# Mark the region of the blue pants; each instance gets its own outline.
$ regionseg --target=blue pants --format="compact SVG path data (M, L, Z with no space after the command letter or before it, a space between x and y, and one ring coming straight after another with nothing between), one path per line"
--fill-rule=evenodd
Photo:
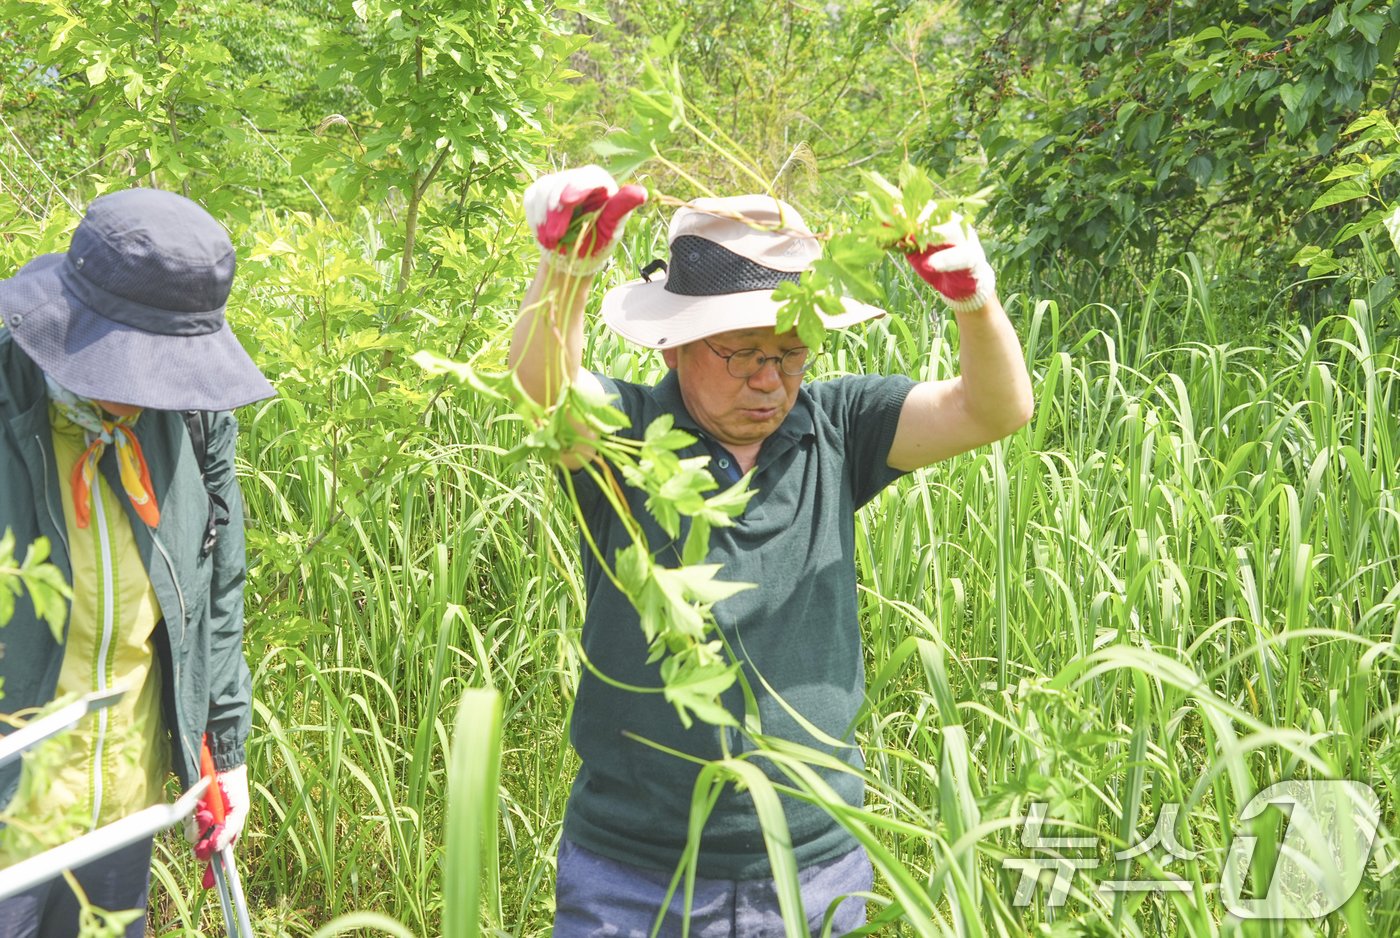
M648 938L673 874L641 868L597 855L561 837L558 861L554 938ZM774 880L719 880L696 877L689 934L694 938L782 938L784 932ZM874 872L863 847L798 872L805 917L812 935L820 935L829 906L843 895L871 890ZM841 901L834 912L830 935L841 936L866 924L864 897L853 897ZM671 901L658 935L662 938L680 937L684 907L683 882Z
M108 911L139 909L142 913L125 931L127 938L142 938L145 934L153 838L149 838L73 870L91 906ZM0 902L0 935L4 938L74 938L79 932L79 902L64 878L61 876Z

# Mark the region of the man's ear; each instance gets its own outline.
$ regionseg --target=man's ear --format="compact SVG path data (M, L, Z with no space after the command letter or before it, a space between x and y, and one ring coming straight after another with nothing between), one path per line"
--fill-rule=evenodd
M679 346L662 349L663 360L669 369L675 369L677 366Z

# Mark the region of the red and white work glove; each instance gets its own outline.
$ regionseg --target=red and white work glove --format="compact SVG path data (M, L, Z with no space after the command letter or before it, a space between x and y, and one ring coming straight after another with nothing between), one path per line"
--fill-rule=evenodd
M995 295L995 275L988 263L975 231L963 222L961 216L954 214L951 220L931 230L939 236L927 250L907 254L908 259L915 272L938 291L955 313L973 312L982 308Z
M647 199L646 189L635 184L619 187L607 171L595 164L541 176L526 189L524 200L526 218L542 250L542 256L551 268L575 276L592 275L605 266L618 241L628 214Z
M249 790L246 763L217 774L216 784L222 789L224 806L222 822L218 820L208 792L185 823L185 835L199 860L206 860L233 842L241 832L247 819L249 803Z

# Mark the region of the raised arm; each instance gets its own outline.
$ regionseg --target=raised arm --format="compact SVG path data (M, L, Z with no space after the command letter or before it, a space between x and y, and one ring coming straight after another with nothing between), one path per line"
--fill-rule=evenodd
M566 383L597 381L582 368L583 312L595 273L603 267L616 244L628 214L646 199L646 191L637 185L618 188L611 175L596 165L541 176L525 193L525 214L542 252L540 267L524 298L510 347L509 363L529 396L546 406L555 402Z
M526 392L537 402L548 405L557 400L564 385L578 381L596 381L592 374L582 369L583 313L594 276L590 274L574 275L552 268L548 260L542 258L534 280L525 294L520 315L514 328L509 354L509 364Z
M887 461L892 468L914 470L1005 437L1029 421L1033 408L1031 385L1020 342L997 297L994 276L974 232L957 219L945 226L946 242L908 257L916 272L939 292L957 316L959 340L959 374L953 378L918 384L906 399Z

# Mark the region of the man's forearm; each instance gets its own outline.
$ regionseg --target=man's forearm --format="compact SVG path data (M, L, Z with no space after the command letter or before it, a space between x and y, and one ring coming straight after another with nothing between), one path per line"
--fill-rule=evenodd
M984 426L1009 433L1022 426L1029 420L1033 409L1032 389L1020 341L997 297L993 296L980 310L957 314L959 338L959 366L964 392L963 401L971 417Z
M514 329L508 361L526 392L537 402L548 405L554 402L565 385L571 382L581 367L583 336L583 313L593 276L574 276L551 269L547 264L542 263L522 303L521 314Z

